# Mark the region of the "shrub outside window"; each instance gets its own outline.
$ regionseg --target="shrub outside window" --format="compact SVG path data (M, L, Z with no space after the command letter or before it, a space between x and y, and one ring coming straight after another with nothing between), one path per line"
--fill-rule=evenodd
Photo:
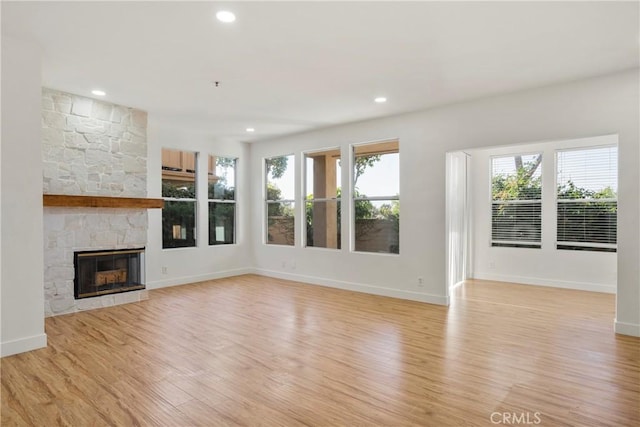
M236 231L235 226L236 220L236 169L237 159L233 158L214 156L210 155L208 163L208 211L209 233L209 245L215 245L234 244L236 241Z
M271 244L291 246L295 245L295 216L294 212L295 206L294 196L295 192L294 155L286 155L265 159L265 193L266 215L266 243Z
M400 191L399 166L399 144L397 140L355 145L353 145L353 189L352 193L354 210L353 237L355 251L399 254Z
M617 146L607 146L557 151L557 230L556 249L616 252L617 236L617 198L618 184L617 171L618 153Z
M492 157L492 174L491 178L492 194L492 223L491 246L529 248L541 248L541 232L542 222L541 218L542 198L542 153L535 154L521 154L496 157Z

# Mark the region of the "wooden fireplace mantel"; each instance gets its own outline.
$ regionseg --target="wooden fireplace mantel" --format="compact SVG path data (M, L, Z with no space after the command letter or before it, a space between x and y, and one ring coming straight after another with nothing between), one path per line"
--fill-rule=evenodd
M148 198L112 197L104 196L63 195L54 194L43 194L43 206L56 207L67 207L120 208L138 208L142 209L163 208L164 204L164 199Z

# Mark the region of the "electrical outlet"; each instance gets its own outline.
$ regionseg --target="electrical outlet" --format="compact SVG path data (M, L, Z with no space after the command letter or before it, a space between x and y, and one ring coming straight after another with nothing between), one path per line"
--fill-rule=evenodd
M424 285L424 281L423 277L418 277L417 280L418 287L423 287Z
M491 269L495 269L495 262L491 261L489 264L489 268Z
M168 268L165 266L163 266L161 270L162 272L162 274L168 274Z

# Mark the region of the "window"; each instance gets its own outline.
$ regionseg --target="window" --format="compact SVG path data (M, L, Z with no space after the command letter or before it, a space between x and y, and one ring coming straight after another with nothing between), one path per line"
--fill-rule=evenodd
M235 244L236 195L235 187L236 173L236 165L237 159L233 158L211 156L210 154L208 164L208 193L209 245Z
M305 190L306 247L317 247L337 249L341 248L341 228L340 194L341 170L339 162L340 156L340 149L335 149L305 154L306 173Z
M492 174L491 178L492 192L492 229L491 246L541 248L541 208L542 186L541 174L542 166L542 154L530 154L526 155L514 155L492 158Z
M163 248L192 247L196 245L196 153L174 150L162 149L162 196L165 200L164 207L162 211L162 224Z
M271 244L294 246L295 242L295 222L294 210L295 206L294 197L294 155L289 155L270 158L265 159L265 168L266 176L265 195L267 219L267 230L266 243Z
M618 156L617 145L607 147L585 148L557 152L557 248L562 249L616 252L617 235L617 166Z
M357 145L353 146L354 161L353 178L354 225L353 230L355 251L399 254L399 219L400 214L399 187L399 141L385 141L385 142Z

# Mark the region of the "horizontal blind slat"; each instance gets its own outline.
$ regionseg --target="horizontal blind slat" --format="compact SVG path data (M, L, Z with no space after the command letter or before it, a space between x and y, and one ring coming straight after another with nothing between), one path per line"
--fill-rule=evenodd
M491 242L492 246L523 247L540 247L541 237L541 184L542 158L540 153L531 154L513 155L492 158L492 223Z
M591 248L596 249L615 247L617 240L617 192L618 188L617 170L618 152L616 146L557 151L557 247L564 249L582 250Z

